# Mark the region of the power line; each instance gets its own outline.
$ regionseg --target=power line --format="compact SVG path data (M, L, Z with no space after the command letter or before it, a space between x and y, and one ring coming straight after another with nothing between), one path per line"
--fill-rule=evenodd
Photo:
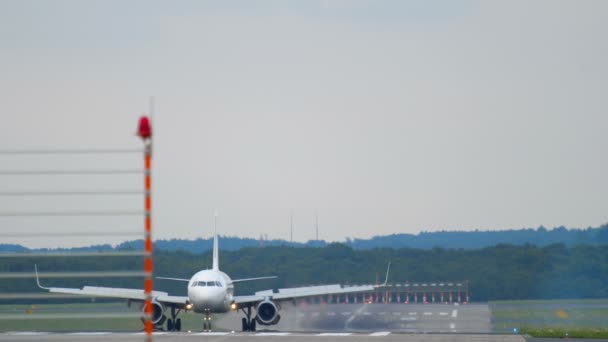
M0 150L0 155L8 155L31 154L124 154L139 153L143 153L143 149L47 149L43 150L39 149L15 149L11 150Z
M0 192L0 196L57 196L80 195L141 195L146 193L142 190L67 190L65 191L16 191Z
M0 170L0 175L74 175L76 174L85 175L116 174L143 174L145 170L137 169L110 169L106 170Z
M0 212L0 217L13 217L36 216L129 216L142 215L145 213L142 211L98 211L94 212L84 211L76 211L72 212Z

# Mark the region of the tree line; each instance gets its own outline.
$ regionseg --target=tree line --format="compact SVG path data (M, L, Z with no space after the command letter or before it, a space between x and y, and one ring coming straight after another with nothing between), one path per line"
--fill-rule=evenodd
M247 294L257 290L320 284L371 284L375 282L377 273L382 282L388 261L392 263L389 283L426 282L468 281L472 301L527 299L585 298L608 298L608 245L581 245L569 247L564 244L553 244L542 247L531 245L520 246L503 244L474 250L435 248L430 249L394 248L379 248L358 250L344 244L335 243L322 247L295 247L283 246L249 247L234 251L220 251L220 268L234 279L270 275L277 275L276 279L237 284L236 294ZM143 270L142 257L96 257L45 257L3 258L0 264L0 272L32 272L35 262L41 272L120 270ZM154 275L189 279L196 271L211 267L211 252L195 253L184 251L169 251L157 249L154 254ZM41 278L43 286L75 287L89 285L142 288L143 278L92 278L88 279L70 278ZM34 278L13 279L4 279L0 284L0 292L38 292ZM178 295L186 295L185 283L163 280L155 280L155 289Z

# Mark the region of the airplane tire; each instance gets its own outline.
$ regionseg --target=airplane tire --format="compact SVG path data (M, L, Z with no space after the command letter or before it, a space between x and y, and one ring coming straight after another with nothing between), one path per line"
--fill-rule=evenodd
M175 328L176 331L181 331L181 319L179 318L177 319L176 319L174 328Z
M242 331L245 332L249 330L248 328L249 328L247 323L247 319L243 317L242 320Z
M255 332L256 330L256 322L255 320L251 320L250 327L250 331Z
M173 331L174 326L173 323L172 319L167 319L167 331Z

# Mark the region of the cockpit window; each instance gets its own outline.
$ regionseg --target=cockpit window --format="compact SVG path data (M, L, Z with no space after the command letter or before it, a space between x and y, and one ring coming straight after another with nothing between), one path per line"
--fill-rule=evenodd
M217 281L194 281L191 285L191 287L217 287L222 287L222 286L221 282Z

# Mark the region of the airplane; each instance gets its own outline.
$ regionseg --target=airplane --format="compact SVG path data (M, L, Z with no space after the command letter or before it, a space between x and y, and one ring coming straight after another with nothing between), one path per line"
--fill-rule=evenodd
M390 261L388 265L384 284L345 287L338 285L313 286L281 289L260 291L252 295L234 296L234 283L276 278L276 276L270 276L240 279L232 279L219 269L218 236L214 232L212 269L202 270L196 273L189 279L162 277L155 278L183 282L187 282L187 296L173 296L161 291L153 291L152 296L153 313L151 319L154 328L162 329L166 320L167 331L181 331L181 319L177 316L183 311L190 311L203 314L203 331L211 331L211 314L218 314L241 310L245 316L242 320L242 331L256 331L256 323L267 326L276 325L281 317L279 313L282 302L294 302L300 298L367 292L377 288L386 286L390 268ZM39 281L37 266L35 265L36 280L38 287L53 293L71 294L92 297L106 297L126 299L130 307L131 302L141 302L144 315L146 311L143 303L147 297L142 289L115 288L107 287L86 286L77 288L43 287ZM171 318L167 319L164 312L169 308ZM252 318L252 308L255 308L256 315Z

